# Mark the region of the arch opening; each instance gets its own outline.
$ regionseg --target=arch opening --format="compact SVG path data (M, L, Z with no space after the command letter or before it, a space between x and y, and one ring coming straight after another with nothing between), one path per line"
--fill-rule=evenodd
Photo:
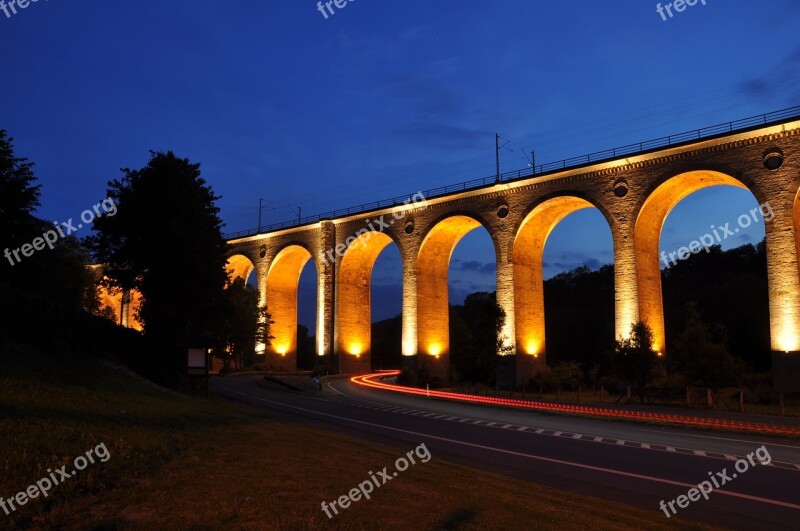
M308 250L299 245L289 245L283 249L276 255L271 264L266 278L265 301L273 322L269 331L273 337L270 345L266 347L266 364L285 371L294 371L297 366L298 295L298 287L302 271L312 256Z
M431 376L438 377L443 383L450 380L449 360L450 348L449 290L448 277L450 262L454 249L464 236L483 225L474 218L464 215L453 215L442 220L432 227L423 240L417 260L417 343L418 365L428 371Z
M336 349L339 356L339 369L341 373L367 372L371 370L372 336L371 324L372 310L372 278L375 264L381 254L394 241L383 232L371 231L362 234L350 243L343 257L338 271L337 298L336 310L337 314L337 326Z
M517 364L518 382L523 381L533 376L546 365L547 359L545 296L545 266L544 261L545 249L552 233L560 223L573 214L590 209L599 210L590 202L580 197L565 195L548 199L535 206L528 214L520 225L514 242L512 258L513 262L515 310L515 329L518 360Z
M144 328L138 313L141 306L141 293L135 289L131 289L129 293L124 293L122 289L118 288L108 288L100 283L96 289L99 305L99 314L126 328L132 328L138 331L143 331Z
M720 172L704 170L697 170L676 175L659 185L645 200L637 217L634 232L634 243L637 277L637 288L639 304L639 320L646 322L653 331L653 347L660 355L665 353L666 337L661 272L660 240L665 221L670 213L683 199L700 190L714 186L730 186L750 191L748 187L736 178Z
M229 257L227 261L226 268L230 280L237 278L241 278L248 284L252 285L251 280L251 275L255 270L255 266L251 260L247 256L240 254L236 254ZM257 279L255 288L257 288Z
M777 331L776 343L772 349L781 350L784 352L800 352L800 314L790 308L786 308L781 311L781 321L778 326L781 328ZM792 211L795 242L797 273L800 282L800 188L795 197Z

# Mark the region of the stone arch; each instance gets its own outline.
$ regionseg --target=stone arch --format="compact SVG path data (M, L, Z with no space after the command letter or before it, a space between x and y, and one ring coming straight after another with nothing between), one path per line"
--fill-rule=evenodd
M791 352L800 352L800 313L797 309L796 302L793 306L792 301L796 301L799 296L795 292L793 296L783 297L781 301L776 301L771 298L771 305L783 305L779 309L771 308L771 326L776 329L772 331L772 349L776 351ZM794 231L795 249L796 256L794 262L797 268L798 282L800 282L800 188L793 201L792 214L792 226ZM783 282L776 280L785 286L792 286L790 282Z
M243 254L234 254L228 257L226 268L230 279L241 278L247 283L251 275L256 269L253 261L247 256Z
M96 264L88 267L95 279L95 290L98 302L98 313L125 328L132 328L138 331L143 331L144 327L137 315L142 303L142 297L140 292L134 288L127 291L117 287L109 287L105 284L108 279L104 273L105 266Z
M544 366L546 348L544 300L543 253L548 237L554 229L564 218L577 211L590 208L598 208L610 224L608 213L594 203L578 194L569 193L541 199L530 207L520 223L513 242L512 257L513 267L516 347L518 355L532 356L537 359L537 365Z
M361 233L358 238L351 242L344 255L339 266L337 285L337 328L336 351L339 355L339 368L342 373L370 371L371 337L371 277L376 260L386 247L395 242L392 237L382 232L370 231Z
M796 256L798 267L798 275L800 275L800 188L795 197L793 205L793 223L795 240L796 248Z
M656 185L644 199L637 216L634 231L634 243L636 262L638 299L639 303L639 319L648 323L652 329L654 338L654 349L662 355L665 350L665 336L659 248L661 232L665 221L672 209L685 198L695 192L708 187L726 185L752 191L748 186L738 179L726 173L712 170L694 170L675 175Z
M298 285L301 274L306 264L312 257L312 253L302 244L291 243L284 246L273 258L266 276L265 289L265 301L273 322L270 328L270 333L274 337L266 350L268 364L272 364L282 369L291 371L296 369L298 305Z
M449 302L448 277L450 260L455 247L466 234L480 227L486 229L494 243L496 256L498 251L498 244L491 230L474 215L451 212L434 221L426 232L417 257L417 342L418 362L432 374L446 381L449 373Z

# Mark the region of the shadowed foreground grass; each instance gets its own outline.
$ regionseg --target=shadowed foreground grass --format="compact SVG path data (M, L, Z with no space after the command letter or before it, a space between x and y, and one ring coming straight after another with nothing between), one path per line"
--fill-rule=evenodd
M5 528L186 529L194 528L289 529L541 529L574 528L631 529L692 528L692 523L664 517L655 507L648 511L451 464L434 456L428 463L418 463L337 516L330 521L321 510L321 501L332 501L368 478L368 472L390 467L406 450L375 445L350 437L277 420L251 410L217 400L201 401L166 392L99 363L54 360L28 352L3 368L0 377L0 496L7 499L78 455L104 442L112 457L105 463L96 462L52 490L47 498L32 500L8 517L0 510L0 526Z

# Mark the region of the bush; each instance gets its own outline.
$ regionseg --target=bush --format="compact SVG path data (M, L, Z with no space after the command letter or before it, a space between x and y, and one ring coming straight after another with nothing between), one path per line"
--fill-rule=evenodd
M423 367L414 372L404 368L397 378L397 384L412 387L424 388L428 387L433 389L442 387L439 377L431 376L426 369Z

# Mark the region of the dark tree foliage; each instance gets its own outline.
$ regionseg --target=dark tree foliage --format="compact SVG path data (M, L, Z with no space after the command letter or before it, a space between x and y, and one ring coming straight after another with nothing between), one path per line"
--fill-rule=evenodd
M554 365L560 362L574 361L589 366L601 360L614 347L614 270L612 265L607 265L594 272L585 266L559 274L544 282L546 350L548 363Z
M763 241L756 246L748 245L726 251L717 246L682 261L662 273L667 359L670 376L683 370L688 381L710 386L735 384L744 369L742 361L758 373L770 368L769 315L765 245ZM606 265L595 271L582 267L558 275L544 282L548 365L575 362L591 370L593 384L610 374L612 357L615 349L614 266ZM465 305L451 308L450 322L451 362L461 380L493 384L496 370L492 335L497 315L484 303L490 295L477 293L469 297ZM384 351L398 357L401 341L401 321L400 317L373 326L373 357ZM708 341L703 349L694 348L694 361L685 362L689 334L705 337ZM696 315L686 310L689 303L695 304ZM704 328L710 335L710 339L702 333ZM723 346L731 356L724 355ZM721 363L720 372L714 368Z
M297 365L300 370L313 370L318 363L315 345L315 337L309 335L309 329L304 325L298 325L297 332Z
M702 252L676 264L662 273L665 311L666 343L667 351L670 356L676 347L677 338L686 327L690 316L685 311L687 304L694 302L703 321L710 327L721 327L727 337L730 353L735 357L743 360L757 371L766 371L770 365L769 310L765 243L763 241L756 246L746 245L723 252L719 246L712 247L709 253Z
M123 169L123 178L109 182L108 197L115 201L118 211L115 216L96 219L94 227L98 234L92 238L92 246L97 260L108 265L106 273L113 283L124 288L136 287L142 295L140 314L145 334L158 356L153 363L161 369L160 379L171 385L179 385L187 347L202 347L214 345L219 335L219 316L223 306L227 275L225 268L227 245L221 233L221 222L215 201L219 199L201 176L199 165L177 157L171 152L152 152L150 162L141 170Z
M214 349L214 354L225 362L225 367L229 369L231 362L235 361L238 368L242 368L254 365L256 361L256 345L262 342L268 346L273 336L269 336L269 328L273 321L264 307L259 307L257 290L248 284L240 276L232 280L224 293L223 304L218 319L218 333L217 344Z
M694 302L687 304L685 311L686 319L686 327L677 337L674 342L675 348L669 353L670 371L676 371L686 377L689 383L716 389L723 386L737 383L745 372L744 363L730 354L727 344L728 343L724 328L720 325L710 326L705 323Z
M372 340L371 353L373 369L402 369L402 315L398 316L378 322L372 324Z
M6 131L0 129L0 223L3 229L3 241L10 248L16 248L25 243L29 242L48 228L46 223L35 217L34 213L40 205L39 199L41 186L36 184L37 180L32 170L33 163L24 158L19 158L14 155L13 144L13 139L8 137Z
M86 267L86 254L76 238L70 237L56 242L54 249L46 247L27 257L18 254L22 259L18 262L2 256L0 268L0 343L21 343L43 347L54 353L63 354L69 349L76 338L80 338L84 315L83 308L92 309L96 302L93 277ZM12 139L0 129L0 223L2 227L1 250L12 252L52 229L53 225L37 218L34 214L39 205L40 188L32 171L33 163L14 155Z
M494 386L496 381L498 342L497 338L505 323L505 313L496 302L496 293L478 292L467 296L463 305L450 306L450 358L456 381L483 383Z
M612 366L615 373L629 383L635 383L640 391L640 399L644 404L645 396L644 389L657 375L659 368L658 356L653 347L653 333L649 326L643 321L639 321L631 326L630 338L618 340L612 359Z
M672 359L678 346L676 342L687 326L689 315L686 310L687 304L694 303L705 325L725 336L727 348L735 360L743 360L756 371L768 370L770 362L769 316L765 245L763 241L756 246L746 245L726 251L717 246L711 248L709 253L701 252L662 272L662 280L668 360ZM590 367L599 362L601 374L607 373L609 356L614 344L614 313L613 264L592 272L584 267L555 276L545 282L545 308L548 363L553 364L564 361L576 361Z

